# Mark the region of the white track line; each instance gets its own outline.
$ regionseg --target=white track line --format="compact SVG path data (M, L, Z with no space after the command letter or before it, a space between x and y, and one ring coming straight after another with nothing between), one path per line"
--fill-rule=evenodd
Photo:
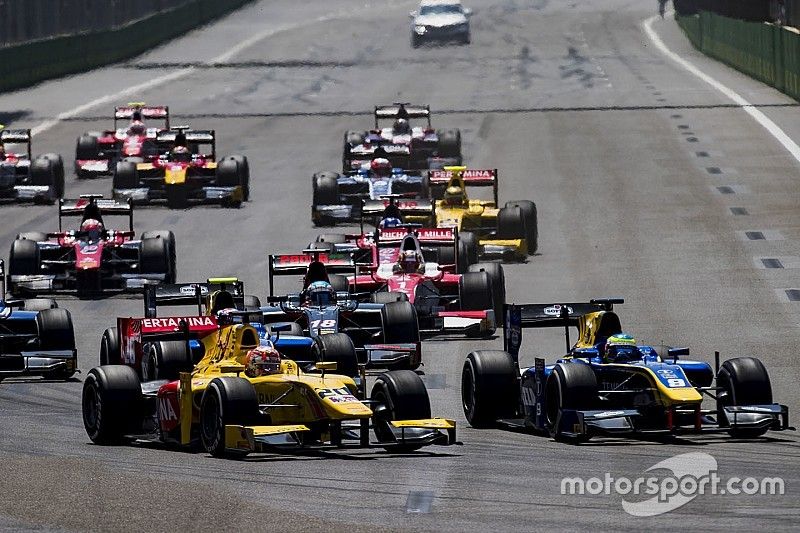
M59 114L53 119L42 122L31 130L32 135L36 135L51 129L61 122L79 115L94 107L123 99L124 97L137 94L175 80L185 77L197 70L197 67L187 67L171 73L151 79L146 82L109 94L99 97L86 103L63 112ZM301 22L282 26L263 31L239 43L225 52L210 60L209 63L214 64L223 63L250 47L265 39L280 33L304 26L311 25L342 17L347 15L348 11L341 11Z
M737 104L748 114L771 134L796 160L800 163L800 147L774 122L740 95L710 76L701 71L691 63L670 50L652 28L653 23L661 17L653 16L643 21L642 26L648 37L661 52L685 69L710 85ZM671 10L666 15L670 17L675 13Z

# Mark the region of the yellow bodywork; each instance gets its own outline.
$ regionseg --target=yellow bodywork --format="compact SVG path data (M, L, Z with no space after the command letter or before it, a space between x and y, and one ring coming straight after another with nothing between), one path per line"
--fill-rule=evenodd
M373 415L372 410L359 400L356 385L352 378L335 374L309 374L302 371L294 361L283 359L279 373L251 378L244 374L246 354L259 344L258 332L251 326L242 323L221 328L216 334L209 335L202 340L206 353L192 373L181 374L180 392L182 442L189 445L192 424L198 424L200 403L204 392L213 379L225 376L235 376L247 379L254 387L259 404L272 406L268 409L273 426L248 426L246 430L251 440L254 435L288 433L307 430L306 424L321 421L368 419Z
M499 210L494 200L468 199L466 187L462 174L466 167L445 167L445 170L454 171L446 187L460 187L464 192L464 202L460 205L453 205L441 200L435 201L435 223L437 227L446 228L457 228L459 232L466 231L474 233L478 240L479 249L484 249L491 246L507 248L516 256L523 259L528 256L528 247L525 239L496 239L493 235L497 228L497 221Z
M187 171L187 167L176 167L172 168L168 167L165 170L164 180L166 185L172 185L181 184L185 183L186 179Z

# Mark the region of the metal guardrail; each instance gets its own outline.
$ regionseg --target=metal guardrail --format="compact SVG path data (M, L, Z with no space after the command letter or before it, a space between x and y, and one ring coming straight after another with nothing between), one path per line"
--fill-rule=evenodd
M186 4L189 0L0 0L0 47L54 37L115 29L150 15Z

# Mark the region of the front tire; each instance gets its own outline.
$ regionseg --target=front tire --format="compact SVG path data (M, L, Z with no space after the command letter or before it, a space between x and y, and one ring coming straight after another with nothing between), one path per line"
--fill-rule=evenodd
M723 363L717 377L717 386L723 389L717 398L718 417L722 426L730 426L729 422L725 416L723 407L728 406L764 405L773 403L770 378L764 365L759 359L751 357L741 357L727 360ZM769 428L731 428L728 433L734 438L754 438L762 435L767 432Z
M373 426L376 436L380 442L389 443L395 443L394 434L391 429L390 420L402 420L425 419L431 417L430 401L424 383L416 373L410 370L394 370L379 375L372 389L370 396L374 406ZM420 449L420 445L391 446L384 449L405 452Z
M552 437L557 440L562 440L566 438L559 430L558 425L562 409L590 410L596 407L598 403L598 385L595 373L587 364L575 362L576 363L560 363L555 366L548 378L545 386L546 404L546 415L548 428ZM584 435L573 439L576 443L585 441L590 438Z
M203 395L200 408L200 424L201 442L205 450L214 457L237 456L247 455L248 451L240 450L228 450L225 446L225 425L245 425L255 422L258 416L258 401L255 390L251 383L247 379L236 377L220 377L211 381Z

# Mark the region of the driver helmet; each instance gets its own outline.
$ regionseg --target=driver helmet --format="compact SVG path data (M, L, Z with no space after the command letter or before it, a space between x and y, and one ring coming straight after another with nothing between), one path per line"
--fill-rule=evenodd
M104 227L101 221L92 218L88 218L82 222L80 227L80 231L85 233L90 241L97 241L101 239L104 231Z
M402 222L399 218L393 217L388 217L382 219L379 224L379 229L396 228L402 226Z
M179 145L173 148L171 152L171 160L178 162L190 162L192 158L192 154L188 147Z
M393 132L396 134L408 134L412 131L408 120L404 118L398 118L393 125Z
M128 135L141 135L145 133L146 129L144 123L138 120L133 120L128 129Z
M619 333L609 337L606 341L604 353L607 362L625 362L630 361L639 357L639 351L636 345L636 341L634 337L625 333Z
M466 193L462 187L457 185L454 185L447 188L444 195L444 203L447 205L462 205L467 203Z
M322 306L330 305L336 303L336 292L330 283L326 281L315 281L309 285L306 291L306 297L309 303L313 305Z
M370 169L373 175L379 177L387 177L391 175L392 171L392 166L389 160L385 158L377 158L372 160L370 164Z
M281 369L281 357L279 353L271 342L267 341L264 344L252 349L247 353L245 365L245 374L251 378L280 373Z
M409 273L416 273L423 269L423 259L419 253L414 250L405 250L400 253L398 263L404 272Z

